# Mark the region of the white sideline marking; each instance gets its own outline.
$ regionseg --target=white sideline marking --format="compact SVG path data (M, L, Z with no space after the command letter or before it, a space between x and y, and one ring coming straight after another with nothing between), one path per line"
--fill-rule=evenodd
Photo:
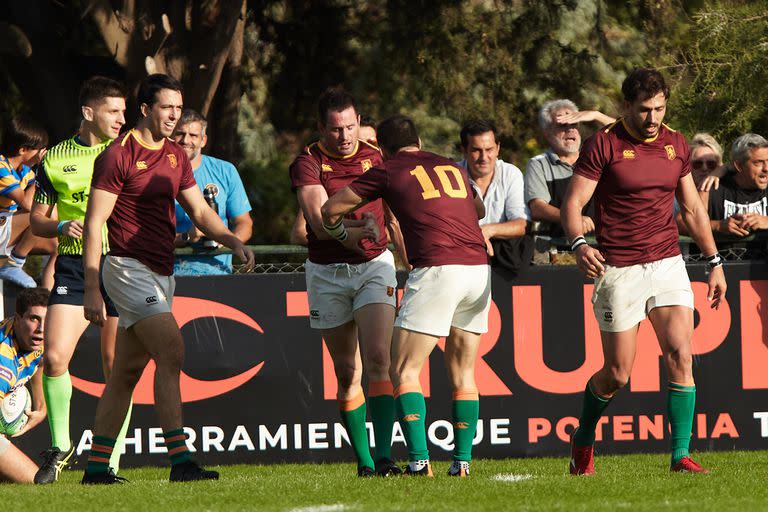
M294 508L289 510L289 512L336 512L349 509L350 507L344 504L335 504L331 505L320 505L304 507Z
M517 482L531 479L533 476L529 474L498 474L491 478L492 480L504 482Z

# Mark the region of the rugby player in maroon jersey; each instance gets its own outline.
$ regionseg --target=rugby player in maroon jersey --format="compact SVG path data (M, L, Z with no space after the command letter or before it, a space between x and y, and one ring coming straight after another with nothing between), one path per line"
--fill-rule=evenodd
M576 475L594 474L594 446L596 425L615 393L628 382L636 352L639 323L647 317L655 330L661 348L669 382L667 409L671 427L672 451L671 470L679 472L707 472L689 457L689 447L695 404L695 385L692 370L693 296L685 265L680 253L677 228L673 215L673 199L677 197L685 225L707 259L710 268L707 299L716 310L724 297L726 286L722 265L711 231L706 207L702 204L690 173L689 149L684 136L663 124L669 91L662 75L654 69L637 69L628 75L622 86L624 117L600 130L587 140L574 167L574 174L561 211L562 223L580 269L595 281L593 304L602 337L604 364L587 382L579 426L571 438L570 473ZM591 247L582 236L581 210L591 198L595 207L597 247Z
M479 412L478 392L474 377L474 367L481 334L487 331L491 286L489 265L485 241L477 220L484 216L485 210L481 199L471 185L465 170L449 159L420 150L420 142L414 122L406 116L396 115L385 120L376 128L385 159L384 164L369 171L330 198L322 207L324 227L333 236L344 239L346 230L341 222L342 215L364 208L373 201L384 199L400 222L409 259L414 268L409 274L395 325L392 346L392 366L390 372L394 386L398 415L409 450L409 461L406 474L432 476L425 432L426 405L419 381L421 368L441 337L446 337L445 358L453 393L453 418L455 447L449 476L467 476Z
M119 314L115 361L97 410L93 441L82 484L115 484L126 480L109 471L109 459L136 385L150 359L155 362L155 395L156 409L171 463L170 481L218 479L219 473L202 469L191 459L183 427L179 378L184 356L184 341L171 309L175 284L173 276L175 225L175 199L179 201L194 223L206 236L232 249L234 255L249 268L253 266L253 254L222 222L218 215L208 206L195 182L190 162L183 148L170 139L183 107L181 83L167 75L152 74L141 83L137 97L142 117L134 128L116 140L96 159L84 225L84 243L83 254L85 273L84 315L87 320L102 325L105 319L105 309L99 285L99 266L101 255L103 225L107 223L110 249L104 263L103 283Z
M402 238L396 221L380 201L374 201L342 221L349 228L345 240L335 240L323 230L320 208L327 198L381 162L381 154L378 148L358 138L360 118L353 97L341 89L328 89L319 100L319 141L308 146L290 166L291 181L307 224L308 260L305 264L311 327L320 330L333 360L338 384L337 401L358 465L358 476L388 476L402 472L391 460L391 439L395 415L392 383L389 378L390 346L395 310L396 277L393 255L387 248L386 226L399 253L404 257ZM370 407L375 439L375 455L371 457L366 426L366 405ZM368 379L368 398L367 405L361 383L364 368Z

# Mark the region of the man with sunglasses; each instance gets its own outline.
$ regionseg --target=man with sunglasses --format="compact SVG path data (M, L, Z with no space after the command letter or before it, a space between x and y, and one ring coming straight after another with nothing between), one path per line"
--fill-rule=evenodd
M719 187L708 192L701 192L702 198L707 205L713 233L738 237L746 237L755 231L768 229L768 141L758 134L750 133L738 137L731 148L732 170L720 180ZM744 247L755 256L765 255L765 242L732 243L729 247Z
M595 122L601 127L616 120L598 111L580 111L572 101L567 99L557 99L545 103L539 112L539 124L546 142L549 146L547 150L529 160L524 177L524 200L529 209L532 220L542 222L541 231L549 231L552 236L563 237L563 231L560 225L560 209L569 183L573 174L573 166L578 158L581 145L581 135L578 128L580 122ZM584 233L594 232L594 222L586 211L582 219Z

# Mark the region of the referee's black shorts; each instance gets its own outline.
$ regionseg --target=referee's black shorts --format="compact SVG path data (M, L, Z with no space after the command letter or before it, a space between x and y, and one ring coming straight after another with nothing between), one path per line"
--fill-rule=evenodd
M50 295L48 304L65 304L83 306L84 294L84 275L83 260L82 256L74 255L58 255L55 265L54 284L53 289ZM105 304L107 316L114 317L119 316L114 304L107 294L100 276L100 287L103 299ZM104 265L104 256L101 257L100 268Z

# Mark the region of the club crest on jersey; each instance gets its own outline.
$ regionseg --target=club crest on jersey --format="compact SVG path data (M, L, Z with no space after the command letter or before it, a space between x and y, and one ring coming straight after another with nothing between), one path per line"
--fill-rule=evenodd
M321 169L322 167L322 171L327 172L333 171L332 167L328 164L322 164Z
M675 148L671 145L665 145L664 148L666 152L668 160L674 160L676 156Z
M625 149L622 154L624 159L634 159L636 155L634 150L630 149Z
M169 163L172 168L176 168L177 166L177 159L175 154L168 154L166 155L169 161Z
M365 159L364 161L363 159L361 163L362 167L362 171L365 172L371 168L373 167L372 162L370 159Z
M143 170L147 169L147 163L144 161L137 161L136 164L136 168L139 170Z

